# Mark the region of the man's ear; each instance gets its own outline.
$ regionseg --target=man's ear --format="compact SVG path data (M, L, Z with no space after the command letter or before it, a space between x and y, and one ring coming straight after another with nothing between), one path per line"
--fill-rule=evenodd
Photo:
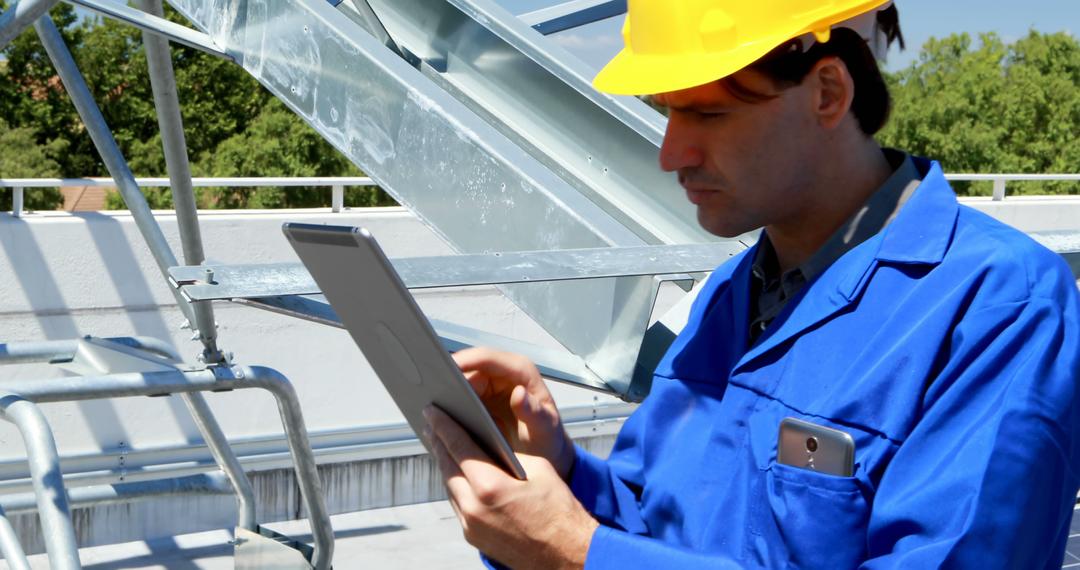
M817 62L808 75L804 83L813 90L812 104L814 113L820 126L828 130L834 129L839 126L850 110L852 105L855 93L854 81L847 67L839 57L833 56L828 56Z

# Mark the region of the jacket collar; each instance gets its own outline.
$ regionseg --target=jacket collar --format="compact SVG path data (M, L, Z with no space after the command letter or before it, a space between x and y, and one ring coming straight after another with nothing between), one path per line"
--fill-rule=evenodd
M894 220L879 234L845 254L815 279L805 285L776 318L771 326L743 356L735 367L735 371L842 310L860 296L879 262L907 264L937 264L941 262L951 241L959 208L955 195L945 179L939 163L917 158L916 165L924 175L922 182ZM736 283L749 280L750 263L741 265L732 277ZM736 305L750 301L747 296L735 300ZM747 254L752 259L756 251Z

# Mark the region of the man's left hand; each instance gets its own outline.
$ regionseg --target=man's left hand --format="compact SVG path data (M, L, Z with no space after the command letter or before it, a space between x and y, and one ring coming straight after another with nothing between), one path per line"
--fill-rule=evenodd
M458 423L436 407L429 407L424 413L429 426L424 435L438 462L448 494L468 542L490 557L517 570L533 568L556 569L583 568L591 537L598 524L578 501L547 459L524 454L516 455L527 473L527 481L517 480L493 461Z

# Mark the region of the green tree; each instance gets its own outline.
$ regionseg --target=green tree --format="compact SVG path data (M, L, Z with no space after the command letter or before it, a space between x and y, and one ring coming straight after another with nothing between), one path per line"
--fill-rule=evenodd
M940 160L946 172L989 173L1075 173L1080 171L1080 41L1066 33L1046 34L1032 31L1024 38L1008 46L995 34L982 34L976 44L966 33L928 41L923 47L919 59L907 68L887 77L895 100L892 119L880 136L881 143ZM1080 184L1064 182L1010 184L1010 193L1080 194ZM989 194L990 184L955 184L959 193Z
M247 130L226 140L212 152L203 153L192 169L202 176L269 176L282 177L305 176L363 176L361 172L278 100L272 99ZM298 188L213 188L201 189L199 200L202 207L237 208L288 208L326 206L331 202L329 188ZM347 204L355 206L384 205L394 204L387 195L373 188L349 188L347 194Z
M46 178L59 176L59 165L48 156L62 153L66 141L54 140L48 145L37 144L32 129L22 128L12 129L0 118L0 172L4 178ZM24 206L29 209L55 209L63 204L63 199L58 189L54 188L26 189ZM2 190L0 194L0 211L10 210L12 206L12 190Z

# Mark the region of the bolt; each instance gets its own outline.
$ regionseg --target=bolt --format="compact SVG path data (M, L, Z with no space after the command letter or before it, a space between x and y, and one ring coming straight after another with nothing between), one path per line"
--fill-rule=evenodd
M205 282L212 284L214 281L214 270L211 268L204 269L205 278Z

